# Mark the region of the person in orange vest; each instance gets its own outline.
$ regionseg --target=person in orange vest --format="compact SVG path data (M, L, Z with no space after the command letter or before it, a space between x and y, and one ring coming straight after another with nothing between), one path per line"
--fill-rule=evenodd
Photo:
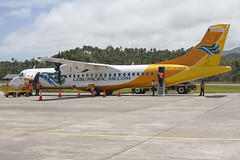
M31 80L29 83L29 89L32 93L33 88Z
M204 96L204 90L205 84L204 80L202 80L200 85L201 89L200 95L198 96Z
M153 79L152 84L152 94L154 97L156 83L155 83Z
M163 80L164 76L163 72L159 72L158 75L160 87L164 86L163 85Z
M29 87L30 93L29 92L30 97L32 95L33 85L32 87L32 83L33 82L29 81Z
M40 82L37 82L36 87L36 96L40 95L39 94L40 86Z

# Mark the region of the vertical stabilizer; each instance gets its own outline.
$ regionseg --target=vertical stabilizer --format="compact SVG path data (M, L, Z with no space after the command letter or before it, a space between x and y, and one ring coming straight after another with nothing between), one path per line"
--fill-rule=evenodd
M209 27L203 38L199 44L198 44L183 56L176 59L171 60L163 62L158 63L160 64L177 64L191 66L195 65L206 66L218 66L222 55L222 53L226 39L230 25L231 24L217 24L219 25L214 25Z

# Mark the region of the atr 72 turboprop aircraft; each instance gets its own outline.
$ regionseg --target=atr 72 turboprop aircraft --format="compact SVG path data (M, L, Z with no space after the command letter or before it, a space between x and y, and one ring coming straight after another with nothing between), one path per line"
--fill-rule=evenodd
M232 67L226 66L219 66L219 64L226 39L230 25L228 24L217 24L209 27L200 43L198 44L183 56L178 58L166 61L148 65L113 65L81 62L68 60L57 58L40 57L39 60L54 62L57 64L57 68L36 69L28 69L23 71L9 83L14 88L19 90L24 89L28 85L29 81L39 81L41 85L41 89L75 89L88 91L89 90L94 90L96 95L99 95L101 91L106 91L106 93L111 94L113 90L116 90L124 88L143 87L151 87L151 83L154 79L157 83L157 75L159 67L165 67L165 82L166 86L206 77L230 71Z

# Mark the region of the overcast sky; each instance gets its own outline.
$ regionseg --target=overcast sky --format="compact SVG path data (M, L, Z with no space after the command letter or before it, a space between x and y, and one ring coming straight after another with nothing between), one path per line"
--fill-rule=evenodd
M231 25L225 48L227 50L240 46L240 0L140 0L0 0L0 61L7 60L14 58L21 60L36 58L40 56L51 56L61 51L72 49L86 45L96 46L101 48L105 48L110 45L114 47L129 47L166 49L173 50L181 48L189 48L196 45L201 39L205 33L208 27L214 24L226 23Z

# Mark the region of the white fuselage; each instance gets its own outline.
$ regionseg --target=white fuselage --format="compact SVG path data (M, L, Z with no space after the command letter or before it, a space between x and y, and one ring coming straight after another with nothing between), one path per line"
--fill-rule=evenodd
M47 88L55 88L64 87L62 88L88 87L89 84L92 84L97 87L98 86L102 86L117 85L126 83L130 82L134 80L145 73L143 73L149 65L115 65L113 66L119 70L120 71L115 72L97 71L89 71L75 74L63 75L61 77L61 85L59 84L58 75L57 76L56 71L54 68L37 69L28 69L23 71L16 77L10 82L10 84L14 89L18 89L18 90L22 89L23 86L26 80L26 76L30 77L35 76L37 73L41 73L39 75L39 81L42 87ZM154 73L147 73L146 77L147 76L152 76L150 75ZM31 78L34 79L34 77Z

